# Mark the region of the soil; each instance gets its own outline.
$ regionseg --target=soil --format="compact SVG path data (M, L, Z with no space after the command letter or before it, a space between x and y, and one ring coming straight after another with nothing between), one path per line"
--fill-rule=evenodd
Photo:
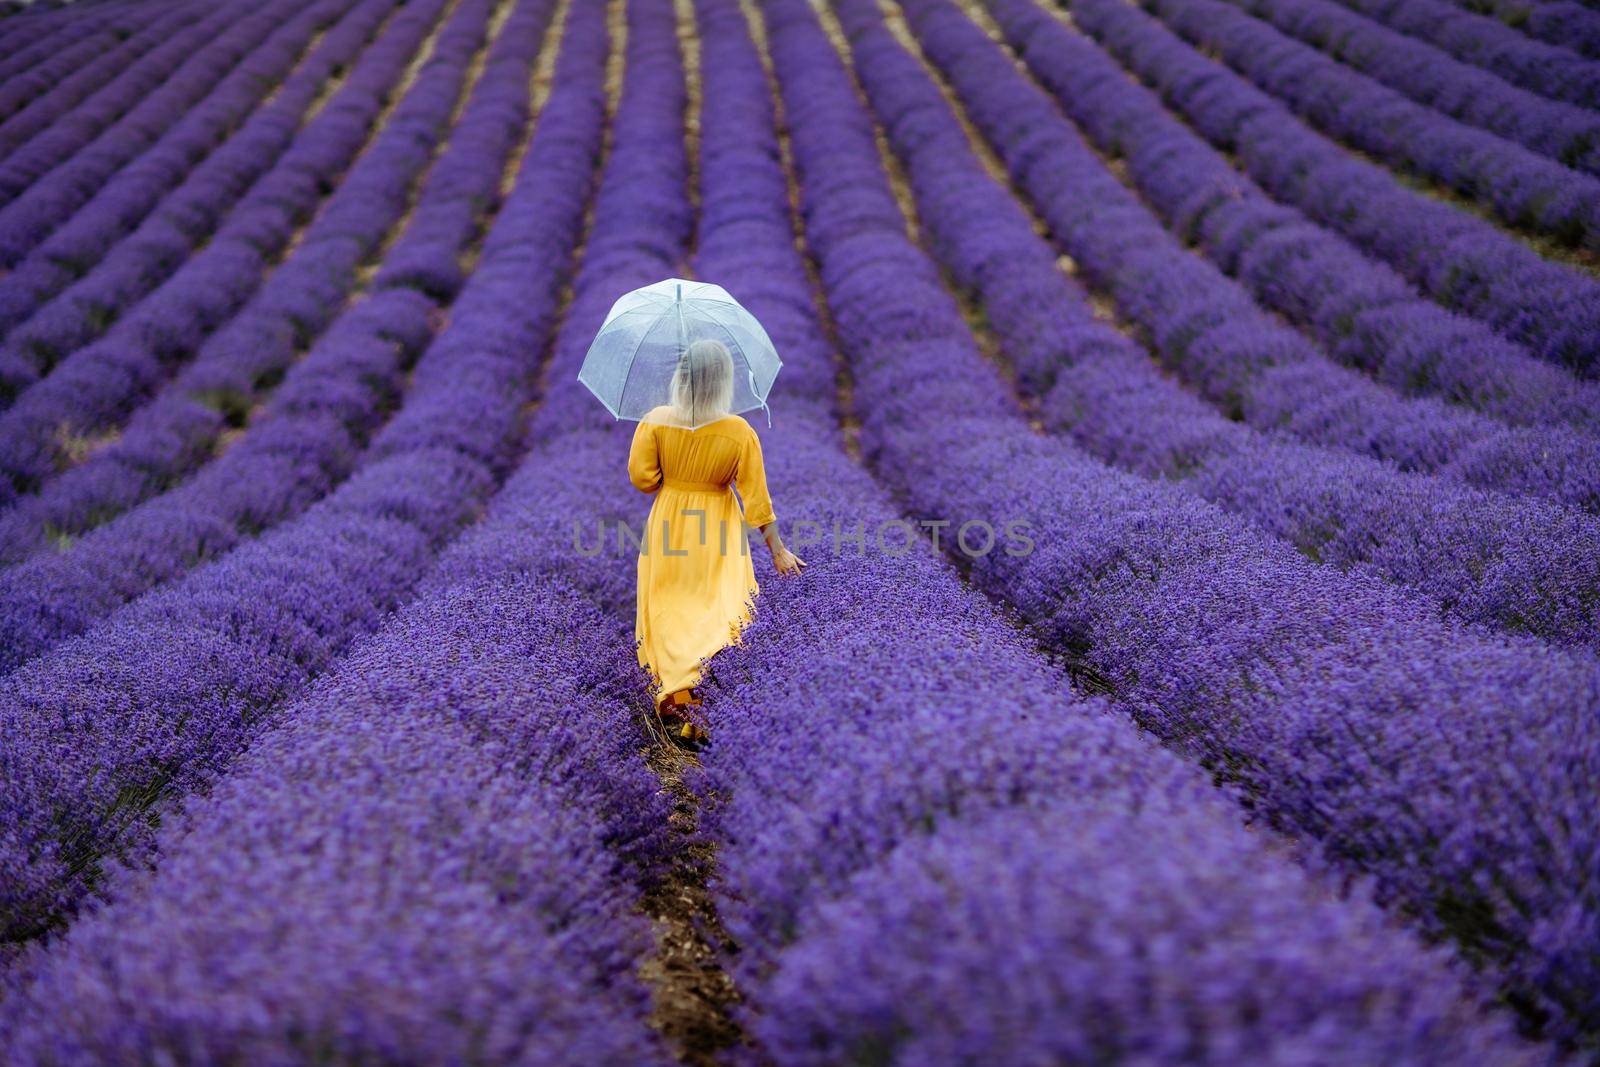
M683 782L683 773L698 766L698 758L660 738L642 754L674 799L672 826L682 842L671 868L663 879L646 892L641 909L655 923L656 953L641 967L641 976L652 989L654 1002L650 1023L677 1053L680 1062L693 1065L714 1065L720 1052L743 1043L744 1033L732 1014L741 999L730 975L723 969L722 960L737 951L723 927L706 885L717 861L713 844L695 836L698 802Z

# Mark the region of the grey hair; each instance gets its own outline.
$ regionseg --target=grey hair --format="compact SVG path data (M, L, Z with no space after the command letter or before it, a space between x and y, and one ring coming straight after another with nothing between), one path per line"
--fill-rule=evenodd
M727 413L732 405L734 378L734 364L730 351L722 342L711 339L701 339L690 343L680 358L671 382L671 400L676 416L692 427L703 425Z

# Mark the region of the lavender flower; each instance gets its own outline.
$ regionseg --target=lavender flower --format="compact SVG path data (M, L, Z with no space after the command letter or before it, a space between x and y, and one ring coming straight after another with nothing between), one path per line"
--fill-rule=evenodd
M1516 89L1498 78L1451 59L1426 44L1391 31L1325 0L1246 0L1238 5L1293 37L1324 50L1340 62L1434 110L1513 141L1577 170L1593 174L1600 168L1600 121L1584 108L1548 101L1533 93Z
M342 477L400 392L400 377L431 337L434 308L418 293L383 291L346 310L304 359L294 364L260 420L261 430L247 435L193 482L158 500L140 517L97 531L89 542L18 569L1 613L26 621L11 630L11 664L83 626L99 612L143 590L126 575L137 572L151 584L172 577L157 561L179 570L231 548L241 536L291 516ZM354 246L335 203L330 202L292 256L234 322L220 332L153 403L140 411L117 441L0 518L0 542L13 557L39 549L46 537L77 534L166 487L210 456L219 436L257 403L259 390L291 359L298 336L338 310L343 295L326 284L353 269ZM496 184L513 136L526 122L525 81L551 13L549 4L529 4L507 21L485 67L492 75L479 85L440 164L488 176L480 180ZM397 217L438 109L449 106L449 85L418 83L427 105L418 115L401 111L335 195L364 204L387 203ZM405 232L460 203L459 189L430 173ZM460 77L472 46L474 22L440 41L438 77ZM474 232L474 215L451 243L431 242L428 252L453 268ZM175 519L180 530L205 529L204 543L191 545L173 531ZM67 626L40 624L40 618L71 619ZM285 480L277 474L288 462L298 473Z
M926 516L1024 517L1049 536L1026 555L989 554L971 567L972 578L1016 608L1050 647L1110 687L1140 722L1179 751L1240 786L1271 825L1316 841L1334 866L1371 876L1379 899L1410 916L1428 933L1450 937L1509 990L1550 1012L1551 1032L1571 1037L1594 1030L1595 942L1600 916L1593 858L1599 841L1587 784L1600 769L1600 679L1589 656L1565 656L1529 641L1500 639L1439 621L1431 608L1363 574L1337 574L1179 490L1112 471L1063 442L1032 433L995 370L984 363L936 270L911 243L879 162L871 125L807 5L769 4L773 47L794 140L807 234L841 341L850 359L862 450L905 503ZM867 691L856 708L871 707L877 690Z
M296 256L289 270L271 271L271 256L289 242L297 215L311 215L319 192L313 179L332 180L359 155L386 93L438 16L443 2L433 0L408 10L363 67L364 78L347 82L337 103L355 106L325 111L326 127L307 132L306 151L287 154L204 249L95 343L73 352L0 416L1 470L8 476L12 496L33 490L63 463L68 437L110 430L203 344L198 363L260 361L241 369L245 380L268 379L288 361L297 336L313 336L342 305L355 264L381 241L390 221L404 211L409 177L428 160L431 141L418 139L416 125L437 135L453 108L453 94L473 46L472 29L458 29L450 42L454 63L437 65L412 87L388 137L380 137L350 172L346 195L330 198L318 213L302 256ZM295 196L284 198L277 177L293 181ZM250 214L259 213L268 230L249 226ZM204 392L206 385L187 382L180 390ZM307 168L304 156L314 153L320 166ZM18 343L30 344L30 330L22 330Z
M82 919L64 940L16 967L0 1021L0 1048L14 1065L171 1057L262 1062L316 1057L340 1063L388 1058L506 1063L661 1063L666 1057L645 1024L646 996L634 973L650 942L643 921L633 914L640 879L660 863L668 816L659 784L636 755L643 738L633 706L635 668L619 630L576 596L547 584L534 588L509 569L497 579L463 583L409 607L285 713L204 801L197 801L161 833L159 867L117 873L114 904ZM565 653L574 646L612 651L575 664Z
M1486 69L1509 81L1550 98L1588 107L1600 106L1600 66L1561 47L1531 40L1498 20L1463 10L1447 0L1340 0L1350 7L1411 37L1428 41L1459 59Z
M1387 262L1440 303L1487 321L1508 337L1525 343L1545 358L1592 376L1600 333L1600 285L1580 273L1548 261L1497 228L1405 186L1389 171L1361 160L1308 129L1286 106L1221 65L1200 55L1163 26L1130 5L1112 0L1073 0L1073 21L1162 94L1163 101L1190 120L1209 141L1235 154L1240 165L1273 196L1290 203ZM1048 16L1034 8L1034 21Z
M1600 59L1600 14L1573 0L1462 0L1463 6L1494 17L1535 39L1562 46L1582 56Z
M869 96L887 122L890 141L901 154L927 231L946 271L980 298L1020 382L1037 400L1045 425L1068 434L1097 457L1144 475L1169 478L1301 548L1311 559L1363 567L1422 589L1467 620L1600 649L1600 619L1594 612L1600 578L1590 546L1600 540L1600 522L1539 501L1468 490L1445 479L1402 474L1383 464L1292 443L1275 434L1246 432L1162 376L1138 345L1092 316L1083 294L1057 268L1056 257L1006 190L985 175L952 114L916 62L889 34L872 4L844 2L841 7ZM1037 160L1054 181L1096 187L1046 149L1030 149L1013 131L1072 137L1071 130L984 39L978 28L942 0L910 0L906 7L931 56L952 70L958 87L972 99L978 124L1002 141L1004 156ZM1184 255L1153 223L1125 211L1121 228L1127 245L1170 249L1181 267ZM1103 254L1087 227L1074 227L1069 250L1092 263ZM1236 365L1222 383L1249 398L1252 377Z
M1441 308L1418 295L1405 280L1292 209L1277 204L1202 139L1164 110L1155 95L1130 82L1099 48L1059 20L1041 17L1032 3L996 3L995 11L1011 38L1032 64L1030 69L1099 151L1120 157L1142 196L1180 237L1200 242L1210 259L1248 285L1254 298L1311 330L1330 356L1369 372L1401 392L1437 395L1520 426L1559 422L1594 433L1600 427L1600 386L1576 381L1568 372L1535 362L1528 351L1503 339L1483 324ZM950 39L982 43L952 14L932 15L941 5L913 4L918 24L942 27L927 40L947 72L968 66L997 67L985 54L959 55ZM1068 129L1031 98L1028 107L1043 125ZM989 94L974 93L974 106L985 120L991 116ZM1007 127L1010 144L1020 138Z
M161 141L112 176L87 203L22 258L0 282L0 326L9 329L29 318L39 330L10 338L10 351L49 360L94 336L136 296L144 294L187 255L190 240L212 235L217 221L275 160L299 129L303 116L332 72L355 57L393 3L364 0L329 29L314 49L285 78L281 76L303 45L302 26L308 35L348 5L342 2L310 7L240 66ZM242 113L257 104L270 85L273 97L240 122ZM72 296L51 300L65 288ZM18 220L18 234L28 227Z
M292 523L115 612L99 626L18 670L0 685L0 713L13 743L0 750L0 839L7 857L0 880L0 909L9 938L27 937L59 919L93 883L102 855L139 848L151 831L143 812L157 800L184 796L224 766L262 726L265 715L403 601L445 540L471 518L493 489L534 383L527 353L541 349L556 315L562 279L578 236L605 109L599 91L605 45L602 12L578 4L567 26L558 80L505 205L485 243L482 261L448 325L418 363L405 406L374 440L362 470ZM99 723L90 734L78 733L71 724ZM44 706L71 712L40 715Z
M1181 34L1218 51L1229 64L1313 123L1364 151L1429 176L1482 203L1506 221L1577 244L1600 248L1596 212L1600 199L1600 182L1482 131L1465 126L1376 83L1217 0L1184 0L1183 4L1152 0L1149 7Z
M150 24L140 19L114 49L105 50L72 70L71 76L31 86L25 78L16 86L15 107L0 127L0 148L8 153L26 144L61 118L74 112L79 104L88 101L80 122L100 118L100 108L111 104L115 97L115 91L100 92L132 64L176 32L193 23L204 14L199 5L176 5L168 15ZM42 43L53 48L62 40L67 27L61 27L63 32ZM150 64L140 76L160 71L156 64ZM13 84L8 80L5 91L13 92Z

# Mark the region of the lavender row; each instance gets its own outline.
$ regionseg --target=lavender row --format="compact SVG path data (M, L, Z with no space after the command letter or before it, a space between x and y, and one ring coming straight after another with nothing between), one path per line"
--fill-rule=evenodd
M279 719L204 800L160 836L158 868L118 877L111 905L81 919L66 937L26 964L32 981L13 980L0 1017L0 1056L17 1067L75 1062L412 1063L661 1064L671 1061L645 1023L649 999L635 972L651 946L648 924L636 914L638 868L658 858L667 821L659 783L636 755L644 741L632 697L636 669L620 628L570 592L531 584L507 562L491 578L461 583L403 611Z
M1418 296L1403 279L1295 211L1276 203L1162 107L1155 95L1124 78L1120 69L1092 43L1031 4L1002 1L992 4L1006 37L1069 116L1106 153L1121 158L1138 190L1182 239L1199 242L1213 261L1248 285L1254 298L1309 329L1329 353L1401 392L1435 394L1520 426L1562 422L1592 433L1600 429L1600 385L1578 381L1501 338L1480 323L1446 311ZM1045 124L1069 131L1047 108L1034 107Z
M1047 109L1046 130L1028 130L1029 145L1009 153L1010 169L1057 238L1083 270L1111 293L1123 314L1147 333L1152 348L1210 401L1261 430L1278 430L1311 444L1340 448L1393 462L1405 470L1441 474L1479 488L1550 499L1584 510L1600 510L1600 454L1592 436L1559 426L1514 428L1429 398L1402 398L1353 370L1333 364L1308 340L1255 305L1240 285L1179 243L1109 171L1070 125ZM1034 13L1035 8L1015 6L998 10Z
M1465 62L1471 63L1512 83L1550 98L1590 108L1600 106L1600 66L1565 49L1529 39L1495 19L1463 11L1448 0L1339 0L1347 6L1409 36L1429 42Z
M73 12L73 17L67 19L35 17L24 20L11 19L6 28L6 33L0 39L0 54L6 63L12 62L30 50L49 47L54 39L64 42L75 38L77 28L86 25L95 25L98 21L92 16L86 18L80 10ZM29 12L37 16L38 12Z
M1600 285L1578 272L1550 263L1512 237L1471 216L1406 187L1389 172L1359 160L1305 127L1285 107L1221 65L1200 55L1158 23L1127 3L1074 0L1073 22L1094 37L1218 147L1235 153L1237 163L1269 192L1385 260L1439 302L1482 319L1550 361L1593 375L1600 351Z
M178 18L161 20L155 46L120 75L84 101L61 107L62 88L51 94L37 116L46 124L0 163L0 194L8 202L0 212L0 221L9 220L28 207L50 211L61 201L82 203L107 174L146 147L164 127L177 119L227 69L212 67L223 53L219 44L224 37L236 41L239 24L254 26L260 19L213 12L197 21L182 7ZM13 119L35 118L30 111Z
M132 161L141 160L191 114L191 110L247 57L257 52L287 21L296 21L307 5L303 0L299 5L276 5L212 30L210 34L189 41L188 59L173 55L168 77L79 153L3 193L9 201L0 212L0 261L11 266L52 233L53 229L99 192L106 182ZM277 81L283 68L269 62L263 74ZM259 84L247 98L245 111L261 93ZM288 63L304 44L291 48ZM324 13L316 21L324 24L329 17Z
M148 468L149 486L134 501L181 474L206 455L229 419L239 420L282 375L297 353L317 337L353 294L358 265L375 256L408 208L413 189L448 130L474 54L481 48L495 0L465 0L433 41L430 61L316 212L277 269L264 268L265 281L232 318L224 318L152 404L138 410L140 432L126 444L133 454L145 453L155 441L168 453L169 468ZM130 400L126 382L111 380L96 387L79 381L46 419L89 432L102 429ZM29 450L21 443L5 468L19 485L39 485L64 461L61 444L44 439ZM23 399L11 417L28 430L22 411L52 410L41 398L59 393L60 374L94 378L103 345L84 350ZM110 352L112 367L126 360L124 352ZM13 425L0 420L0 438Z
M60 247L60 225L70 217L79 231L93 227L98 234L98 248L76 261L86 267L118 238L132 229L164 195L180 184L189 171L204 160L289 73L312 38L338 20L353 0L326 1L307 5L258 48L240 59L202 101L191 109L153 145L107 179L80 211L66 198L48 206L59 209L52 214L10 215L8 224L0 226L0 262L14 268L42 245Z
M943 266L959 285L977 295L1023 388L1039 399L1042 420L1103 461L1150 477L1167 478L1297 546L1311 558L1345 567L1361 566L1422 590L1468 621L1600 650L1600 568L1591 547L1600 541L1600 520L1540 501L1477 492L1439 478L1402 474L1385 464L1311 448L1236 425L1165 378L1136 344L1092 316L1086 297L1057 267L1056 256L1006 189L987 176L937 87L883 25L875 2L845 3L857 70L911 181L923 225ZM1027 156L1043 169L1057 171L1056 161L1036 146L1064 123L1045 96L1026 82L978 28L944 0L903 0L929 58L952 81L983 133L1005 140L999 146L1005 159Z
M63 357L108 329L124 311L184 264L196 244L214 236L219 221L280 158L306 123L308 112L334 73L350 66L395 8L394 0L365 0L328 32L317 47L284 82L274 88L272 102L257 110L224 144L195 166L177 188L149 180L167 176L136 161L113 178L93 199L40 243L0 283L0 330L19 326L0 348L0 379L13 391L33 381Z
M30 69L89 37L101 37L101 51L107 47L107 42L126 40L137 20L127 20L125 11L120 19L113 13L109 18L79 17L46 29L35 39L29 40L27 34L19 33L16 24L9 27L0 48L0 84L29 73ZM10 100L9 85L0 85L0 99ZM15 109L8 105L3 114Z
M380 288L410 286L441 302L451 300L466 279L466 250L480 231L483 215L498 206L505 163L528 119L530 67L536 59L552 13L544 1L519 4L498 34L465 111L451 133L449 147L429 171L426 188L396 240L386 249L373 284Z
M442 310L420 291L383 287L344 311L304 359L296 362L248 432L192 480L99 528L65 550L37 556L0 575L0 670L8 670L89 625L127 600L180 575L309 507L358 464L362 448L401 397L405 371L429 341ZM258 333L279 339L273 346L254 346L191 365L162 397L141 412L118 442L0 518L7 547L35 548L87 519L100 520L159 492L210 457L233 416L257 402L250 391L292 356L294 322L273 323L265 317L273 307L295 307L281 300L263 305ZM507 17L440 166L471 167L499 178L517 136L528 122L526 85L552 14L550 0L529 0ZM467 1L439 40L430 67L415 89L447 108L462 66L482 34L489 5ZM406 153L429 150L428 131L416 128L420 115L403 107L382 133ZM427 215L454 207L457 190L431 172L406 232ZM317 282L331 266L310 236L295 255L309 254L318 274L297 280L290 290L320 292ZM457 242L432 251L453 266L482 225L476 214ZM403 170L381 141L368 156L386 183ZM375 192L354 172L337 195L350 191L365 210Z
M125 41L149 22L149 13L130 3L100 3L92 8L81 8L70 18L34 21L33 27L40 35L31 40L21 29L22 24L12 20L7 26L4 45L0 47L0 79L9 79L29 73L40 64L90 36L102 35L114 42Z
M1051 646L1108 683L1150 731L1242 788L1271 825L1308 837L1335 866L1370 877L1381 901L1412 914L1428 934L1448 935L1563 1035L1594 1031L1595 937L1600 928L1600 889L1593 862L1600 840L1587 784L1600 769L1600 682L1591 657L1565 655L1528 641L1496 638L1442 622L1431 607L1363 574L1339 574L1181 490L1110 470L1061 440L1033 435L996 370L984 362L934 267L912 245L879 163L871 123L853 97L812 84L789 84L806 69L829 69L818 41L784 75L811 244L844 349L851 361L863 451L916 514L950 521L1027 522L1038 534L1029 553L990 552L970 561L973 580L1010 602Z
M1360 149L1397 166L1433 178L1475 200L1507 222L1571 243L1600 249L1600 181L1482 131L1443 116L1351 70L1217 0L1148 0L1146 7L1189 41L1216 51L1224 61L1318 127Z
M292 694L407 596L443 542L478 512L515 445L522 409L533 393L537 359L557 316L562 283L580 231L604 121L604 12L595 5L574 5L565 30L554 90L542 111L525 161L449 323L418 364L401 410L376 438L359 472L301 517L177 583L138 599L94 629L21 668L0 684L0 712L12 741L0 755L0 823L6 859L0 866L0 911L7 940L25 939L59 921L93 884L101 858L149 840L146 809L153 801L185 795L237 755L275 704Z
M551 546L526 529L530 513L567 528L557 515L512 487L500 494L483 523L446 552L415 603L335 669L227 777L223 806L208 805L194 831L171 848L156 876L71 932L18 1003L41 1009L66 996L65 1017L19 1008L0 1046L32 1051L83 1033L100 1048L130 1052L114 996L81 998L81 982L114 995L120 976L194 965L217 950L237 952L239 918L227 905L194 907L187 891L189 867L217 847L253 859L267 897L250 951L271 956L220 1005L214 991L178 983L142 984L139 1012L159 1023L161 1048L201 1046L237 1055L241 1023L257 1049L280 1049L299 1030L365 1035L334 1042L327 1055L335 1062L361 1061L394 1048L449 1060L489 1010L506 1025L488 1029L489 1046L468 1044L471 1059L569 1063L661 1061L665 1054L641 1026L646 1001L634 976L649 940L629 916L635 878L651 876L665 857L666 798L637 755L645 690L620 618L601 614L553 579L529 573ZM672 46L670 9L635 5L616 141L562 349L579 353L620 283L662 269L652 238L666 226L681 240L687 219L679 165L652 140L651 122L668 106L651 75L652 53ZM354 827L333 879L290 859L296 843L276 836L259 844L248 805L289 804L295 824L324 825L295 799L301 791ZM594 61L582 70L565 54L548 109L567 97L592 113L591 153L599 146L604 6L577 4L565 47L586 49ZM462 296L470 301L490 271L500 276L499 307L509 312L545 251L522 240L487 255ZM316 968L322 936L355 959L310 982L272 946L272 924L290 918L308 933L286 951ZM483 900L439 854L460 850L496 878ZM369 752L380 743L401 766L369 779L344 754L346 744ZM421 794L428 810L462 819L436 836L407 816ZM400 947L369 967L360 946L376 928L398 938ZM681 186L671 213L628 212L625 205L667 206L656 192L676 177ZM348 766L353 775L337 795L319 784ZM176 933L153 941L139 933L174 920ZM283 764L315 770L275 785ZM385 887L398 902L373 907ZM561 923L553 952L546 928ZM295 976L294 989L278 987L285 972ZM329 713L348 703L359 715ZM542 174L547 183L572 168Z
M0 41L0 54L10 55L17 49L33 45L85 19L92 20L102 17L113 17L139 14L134 0L105 0L92 8L77 7L64 10L58 8L50 9L31 4L19 13L29 17L8 20L5 36Z
M58 41L46 40L32 48L20 51L0 64L0 123L9 118L66 77L83 68L132 35L85 20L67 28Z
M45 528L58 550L40 553L0 573L0 672L6 672L93 626L114 610L155 588L174 581L308 509L359 466L364 448L402 400L407 372L432 338L438 310L420 293L398 289L358 302L295 366L249 431L215 458L198 448L175 457L168 451L188 444L180 437L140 436L119 452L120 463L89 466L69 487L77 492L71 502L103 507L109 515L126 496L151 495L163 487L155 478L185 461L188 466L205 464L195 476L77 538ZM7 532L16 531L37 516L25 503L4 516ZM217 412L191 400L198 419ZM148 457L150 473L131 464Z
M76 123L105 123L114 119L128 103L118 103L115 90L118 76L173 34L181 31L205 14L201 5L177 5L154 21L146 20L117 47L83 63L67 77L58 81L11 113L0 126L0 156L8 155L63 121L83 102L88 111L72 121Z
M1511 86L1499 78L1459 62L1421 42L1392 31L1327 0L1229 0L1236 5L1306 43L1323 50L1339 62L1439 112L1488 131L1591 175L1600 172L1600 119L1590 109L1553 101Z
M1519 1051L1461 1000L1460 986L1431 955L1385 926L1365 902L1335 902L1244 830L1211 785L1098 705L1076 700L995 612L922 548L902 559L822 543L805 550L811 565L801 583L769 582L742 642L713 660L708 709L717 741L698 784L718 848L717 905L741 944L734 969L749 1004L744 1020L757 1048L777 1063L922 1062L1228 1061L1238 1048L1267 1063L1303 1055L1321 1062L1447 1062L1453 1054L1516 1060ZM736 280L785 353L785 377L802 370L802 396L789 395L765 439L781 507L823 527L898 521L887 495L846 458L827 416L833 370L792 241L786 191L776 157L762 74L733 3L699 3L704 57L702 273ZM796 110L825 123L847 93L802 5L771 5L774 49ZM803 207L812 221L856 207L853 190L829 183L819 195L808 180ZM1416 1040L1413 1028L1430 1018L1449 1027L1443 1045ZM1407 974L1437 999L1394 1003ZM805 731L788 722L798 701L807 709Z
M1458 0L1467 9L1489 15L1535 39L1559 46L1589 58L1600 58L1600 14L1587 9L1582 5L1568 0Z
M1333 365L1316 347L1257 307L1240 286L1171 237L1058 115L1047 131L1031 130L1029 147L1011 153L1011 169L1057 237L1083 269L1112 292L1124 314L1147 331L1153 347L1211 401L1258 428L1285 432L1303 441L1389 460L1408 470L1442 474L1485 489L1550 498L1583 509L1600 509L1600 456L1592 437L1560 427L1511 428L1431 399L1403 399L1353 371Z
M208 457L217 441L253 407L293 355L296 340L314 329L303 308L316 305L324 313L343 302L345 286L329 285L336 263L348 260L349 244L331 204L294 254L234 323L214 336L191 365L111 443L0 517L0 558L10 563L61 537L79 534L164 488ZM497 204L499 180L514 140L527 119L526 76L550 13L542 3L520 7L499 35L463 116L451 131L448 148L433 166L376 283L381 288L405 279L391 273L396 249L410 249L409 261L438 274L458 273L461 254L478 232L483 212ZM415 166L420 145L430 138L447 85L430 85L428 115L395 118L395 130L384 135L393 149L374 148L356 167L334 196L356 202L365 216L371 198L398 215L406 166ZM312 251L324 239L333 241L334 258ZM389 0L375 0L367 17L375 21ZM441 301L454 294L454 286L447 292L424 290ZM369 32L369 24L349 27L357 33ZM236 347L240 336L251 338L250 346Z
M96 20L79 18L63 24L47 24L42 22L18 23L8 28L8 32L0 37L0 76L10 77L23 72L30 66L46 58L59 47L69 47L84 36L108 28ZM58 38L53 47L51 37Z
M77 439L115 424L162 382L221 326L230 329L211 338L212 351L248 352L250 345L271 345L272 336L259 337L233 315L249 301L270 271L272 257L288 246L300 224L318 209L326 186L358 160L412 56L433 28L445 0L407 5L345 84L266 177L261 180L202 251L193 256L151 296L94 343L72 354L0 416L1 498L11 500L33 490L64 461ZM337 307L342 294L321 287L300 285L291 317L310 324ZM368 241L380 239L383 231L363 218L363 205L346 201L337 222L352 240L363 230ZM339 255L343 251L337 243L327 246Z

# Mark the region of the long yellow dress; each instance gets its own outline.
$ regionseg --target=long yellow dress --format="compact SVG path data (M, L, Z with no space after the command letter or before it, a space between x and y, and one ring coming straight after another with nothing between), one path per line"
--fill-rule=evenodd
M639 662L656 677L658 700L699 683L701 661L736 640L750 616L758 588L751 557L752 539L746 533L774 521L759 438L744 419L732 414L693 430L672 424L671 408L654 409L637 427L630 450L629 475L635 488L656 495L641 542L637 568L636 634ZM735 484L745 506L734 495Z

